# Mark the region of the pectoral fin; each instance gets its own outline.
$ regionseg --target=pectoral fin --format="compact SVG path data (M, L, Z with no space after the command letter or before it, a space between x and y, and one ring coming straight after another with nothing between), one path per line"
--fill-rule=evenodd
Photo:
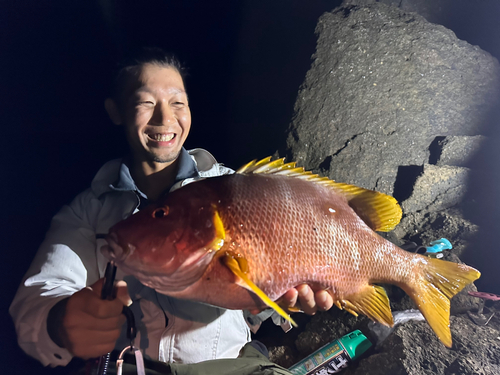
M236 258L230 254L225 254L223 257L223 262L239 279L237 283L246 289L251 291L257 295L266 305L273 309L281 316L291 323L293 326L297 327L297 325L293 319L278 305L273 301L259 288L255 285L241 269L240 264L241 260L247 261L243 258Z
M212 207L214 208L213 225L215 229L215 233L213 241L208 245L208 248L214 251L217 251L221 249L224 244L225 237L226 237L223 223L215 205Z

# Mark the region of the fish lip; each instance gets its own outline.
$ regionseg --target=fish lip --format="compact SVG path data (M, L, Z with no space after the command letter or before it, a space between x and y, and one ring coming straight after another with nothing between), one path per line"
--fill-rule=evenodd
M112 232L106 235L105 239L108 244L101 247L101 253L107 258L116 262L120 262L127 257L129 251L124 249L123 247L118 244L119 240L117 234Z

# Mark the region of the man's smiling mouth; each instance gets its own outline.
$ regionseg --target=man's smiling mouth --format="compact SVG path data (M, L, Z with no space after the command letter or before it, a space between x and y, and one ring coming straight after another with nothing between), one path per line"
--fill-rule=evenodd
M175 133L164 134L158 133L154 133L156 134L148 134L148 137L156 141L161 142L167 142L171 140L175 137Z

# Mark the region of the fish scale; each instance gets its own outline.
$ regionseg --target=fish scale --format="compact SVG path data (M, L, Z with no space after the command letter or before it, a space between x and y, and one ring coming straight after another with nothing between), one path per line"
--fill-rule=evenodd
M367 227L350 208L343 197L322 186L314 186L316 192L311 192L310 183L290 177L266 177L254 175L249 178L235 176L231 183L232 195L227 195L237 200L242 196L249 198L237 205L232 202L222 203L218 208L223 222L230 224L225 228L232 241L240 244L240 250L251 263L249 277L259 285L264 284L275 271L272 267L259 267L271 257L276 261L271 266L287 264L288 260L282 257L288 253L281 248L292 245L292 257L300 256L310 261L301 265L302 272L284 280L275 280L269 289L264 287L263 291L273 299L295 285L306 282L319 283L321 286L343 291L346 295L352 293L361 285L366 285L367 280L377 268L359 269L364 238L359 234L368 234L368 240L374 235L374 231L360 231L360 227ZM256 223L248 232L242 232L235 223L246 221ZM269 223L281 223L281 230L268 233ZM280 199L283 189L290 193L291 198L284 202ZM293 242L283 241L279 236L286 233ZM370 252L364 256L365 262L373 264ZM260 233L259 238L247 237L246 233ZM264 185L268 195L262 196L258 193ZM325 207L334 207L335 213L327 213ZM331 215L341 217L339 221L331 221ZM226 212L224 205L229 205L234 212ZM350 255L341 250L350 248ZM329 264L328 272L322 267ZM255 189L246 189L249 185ZM348 278L340 277L349 274ZM314 227L320 230L314 232ZM258 208L263 207L263 212Z
M267 305L294 322L274 301L295 286L306 283L315 288L327 289L337 306L355 314L361 313L385 325L393 325L388 298L384 290L376 283L387 283L399 286L412 298L445 346L452 344L449 326L449 299L481 274L468 266L425 257L402 250L374 232L391 230L401 219L401 209L393 197L354 186L335 182L296 168L294 163L285 164L282 160L272 161L268 158L245 165L236 174L206 179L189 184L171 193L163 199L113 227L108 236L109 245L102 252L125 271L159 292L179 298L185 298L233 309L250 309Z
M314 259L306 255L305 259L312 259L308 264L302 264L303 273L290 278L290 271L295 267L290 262L290 257L296 258L297 253L306 254L311 247L322 249L316 255L322 253L328 258L327 243L312 230L313 227L323 226L312 210L315 202L309 194L301 194L300 190L284 189L290 185L284 183L283 178L273 179L256 175L251 182L244 178L239 181L235 179L231 182L232 193L218 207L223 223L230 223L225 228L231 241L239 243L239 250L249 262L249 276L256 282L264 285L270 274L276 274L275 266L286 271L280 274L288 276L280 280L275 277L272 285L263 288L264 292L271 294L270 298L277 297L289 288L302 282L310 281L311 274L317 274ZM291 198L284 202L277 199L283 190L289 190ZM270 194L263 196L254 193L259 191L259 184L265 184ZM237 224L241 222L250 222L255 224L246 231ZM230 199L238 200L241 195L249 198L236 206ZM273 259L272 267L263 267L258 265L269 264L269 258ZM257 188L248 191L248 182ZM288 235L293 228L297 229L293 236ZM273 225L279 225L275 230L269 230ZM304 183L294 179L288 182ZM301 207L297 208L298 202L302 202ZM229 210L225 209L225 205L230 206ZM255 202L261 203L256 206ZM315 282L321 281L316 278Z

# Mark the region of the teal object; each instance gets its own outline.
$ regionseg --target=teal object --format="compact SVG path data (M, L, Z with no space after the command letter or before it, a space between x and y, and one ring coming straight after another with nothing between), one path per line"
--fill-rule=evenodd
M342 337L340 340L342 344L352 360L356 359L369 349L372 345L370 341L358 330L357 330Z
M431 247L426 247L427 251L425 252L430 253L438 253L443 251L444 250L452 249L452 245L451 245L450 241L445 238L441 238L441 239L433 241L430 243Z
M294 375L308 375L331 374L339 372L364 353L373 345L358 329L322 347L310 355L288 369Z

